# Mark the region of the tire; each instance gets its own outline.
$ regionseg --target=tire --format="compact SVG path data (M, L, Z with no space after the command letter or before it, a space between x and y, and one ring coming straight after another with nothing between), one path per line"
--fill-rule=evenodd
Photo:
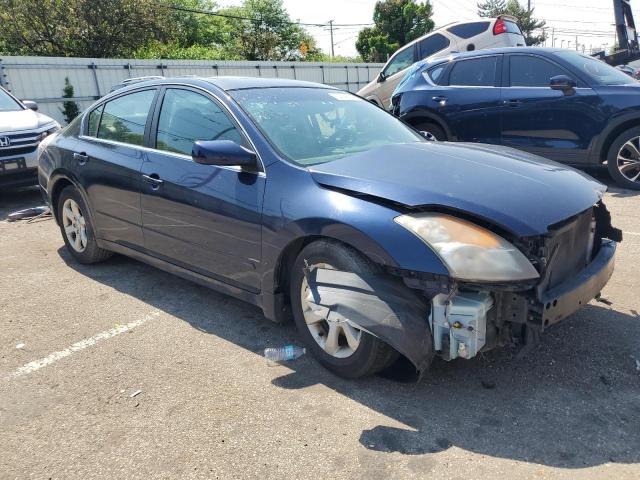
M415 124L414 128L424 137L428 140L433 141L446 141L447 137L445 131L438 125L434 123L430 122Z
M292 268L291 277L291 302L295 323L301 337L310 353L325 367L337 375L347 378L357 378L373 374L382 370L391 365L400 356L397 352L381 340L363 331L359 331L359 342L356 349L352 349L350 344L339 347L340 351L333 355L327 352L316 339L311 329L307 324L302 303L301 292L306 280L303 271L306 259L309 266L325 264L337 269L357 273L375 273L378 269L365 259L356 251L337 242L326 240L319 240L308 245L299 254ZM318 322L325 324L317 329L328 328L328 322ZM342 329L343 343L346 343L346 333ZM349 350L354 350L349 355L343 356Z
M69 185L63 189L58 198L57 210L60 229L67 249L77 262L84 264L91 264L104 261L112 256L112 252L99 247L96 240L95 232L88 213L88 208L81 195L75 187Z
M619 186L629 189L640 190L640 127L634 127L624 132L615 139L610 148L607 157L607 167L611 176ZM618 160L621 158L628 158L630 161ZM620 169L626 165L626 171Z

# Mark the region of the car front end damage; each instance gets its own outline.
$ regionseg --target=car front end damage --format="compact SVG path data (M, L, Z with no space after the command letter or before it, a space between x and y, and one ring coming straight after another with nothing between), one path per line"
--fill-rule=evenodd
M594 298L598 298L602 289L611 277L614 267L616 244L622 240L621 231L612 227L609 213L601 200L591 208L549 228L547 234L523 238L510 238L505 244L515 247L535 270L535 277L511 281L483 281L411 271L387 266L385 274L364 278L351 273L320 269L310 273L310 302L317 314L327 318L339 317L382 339L410 360L421 374L427 369L435 354L448 361L457 358L471 359L480 353L500 346L515 345L524 353L536 344L544 330L566 318ZM474 270L466 262L472 261L483 252L466 249L453 255L457 260L448 260L449 270L456 261L463 262L467 270ZM511 276L534 277L524 268L517 272L513 270ZM477 244L487 244L488 239L475 236ZM444 244L438 252L445 252L449 247ZM494 256L498 249L488 249ZM497 263L505 260L496 256Z

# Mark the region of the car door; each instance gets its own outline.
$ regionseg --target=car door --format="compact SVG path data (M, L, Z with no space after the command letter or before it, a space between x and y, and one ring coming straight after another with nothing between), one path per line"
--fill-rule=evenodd
M144 245L140 204L141 181L140 172L145 155L143 147L146 130L150 127L149 114L158 89L144 89L116 97L92 110L85 119L84 132L77 142L73 156L68 161L72 162L71 167L86 190L93 215L98 237L133 248L143 249Z
M259 266L261 255L261 216L265 177L261 170L247 171L232 167L196 164L190 157L194 140L231 140L248 148L253 149L235 121L221 104L205 92L195 89L171 87L164 89L156 110L150 141L152 148L147 154L141 169L144 186L142 192L142 204L145 247L150 254L175 264L239 287L254 291L260 290Z
M596 93L565 68L551 60L540 56L528 54L507 55L505 60L503 98L501 144L524 150L566 163L580 163L587 160L589 145L593 136L599 132L600 115L597 108L600 101ZM558 75L566 75L576 80L578 88L567 94L550 88L550 79Z
M485 143L498 143L500 136L500 123L501 101L499 82L499 77L502 55L486 55L477 57L461 59L452 64L438 81L441 86L433 90L433 94L430 99L430 105L447 124L452 136L452 140Z
M390 106L390 99L397 85L403 77L409 67L416 62L416 44L412 44L397 52L392 58L382 71L378 81L380 82L376 93L384 108L388 110Z

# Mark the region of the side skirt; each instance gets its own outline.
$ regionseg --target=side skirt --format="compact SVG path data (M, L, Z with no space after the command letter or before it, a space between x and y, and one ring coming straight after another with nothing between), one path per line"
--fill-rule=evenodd
M100 247L113 252L127 256L182 278L224 294L229 295L238 299L262 308L262 295L253 293L190 270L173 264L139 251L116 243L104 240L99 240L98 243Z

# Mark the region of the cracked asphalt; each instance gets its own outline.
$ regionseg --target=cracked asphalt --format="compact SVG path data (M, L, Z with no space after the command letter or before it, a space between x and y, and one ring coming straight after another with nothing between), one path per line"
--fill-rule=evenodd
M612 304L593 302L543 335L543 342L524 359L516 360L509 349L498 350L469 361L438 362L418 385L377 377L352 382L332 376L307 355L285 366L269 367L261 356L262 348L299 342L293 325L275 325L264 318L259 309L119 255L102 264L84 267L73 262L65 250L59 230L52 220L8 223L8 212L42 203L36 189L0 193L0 465L1 479L134 478L294 478L298 479L521 478L639 479L640 469L640 343L640 193L612 188L605 198L615 223L626 235L619 248L615 273L602 295Z

